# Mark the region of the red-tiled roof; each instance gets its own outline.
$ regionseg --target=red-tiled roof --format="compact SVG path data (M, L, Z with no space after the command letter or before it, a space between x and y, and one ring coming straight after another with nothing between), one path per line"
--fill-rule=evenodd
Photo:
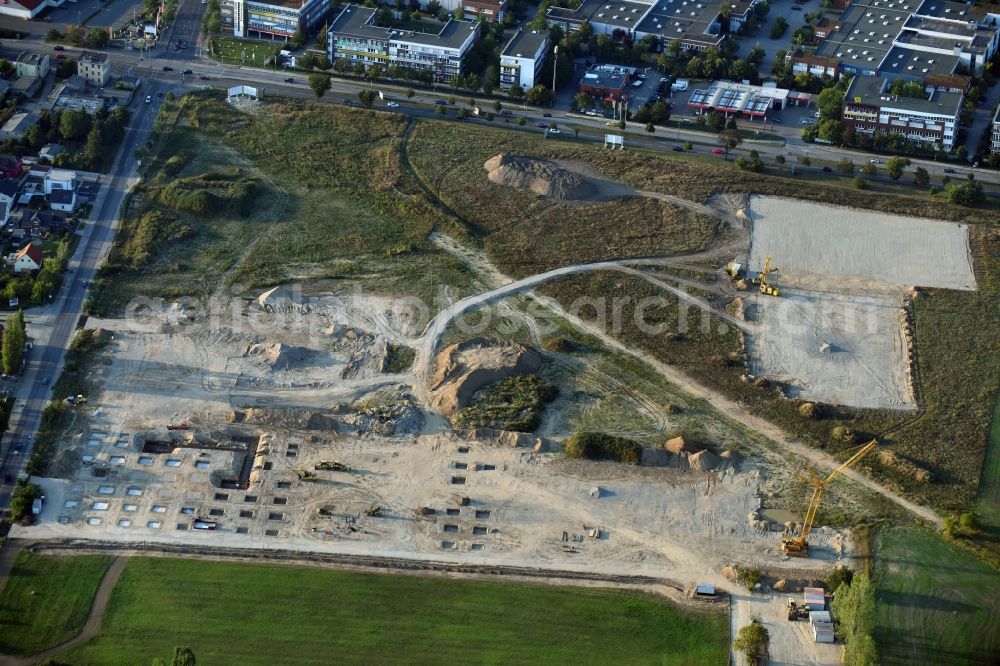
M41 266L43 259L43 255L41 249L33 244L30 243L19 251L15 258L15 262L26 256L34 261L37 265Z
M29 10L33 10L45 2L47 0L11 0L15 4L19 5Z

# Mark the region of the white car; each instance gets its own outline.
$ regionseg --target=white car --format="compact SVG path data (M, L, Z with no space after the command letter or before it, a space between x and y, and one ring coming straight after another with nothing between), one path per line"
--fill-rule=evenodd
M146 96L145 100L145 104L146 102L148 104L152 102L152 96Z
M548 130L548 134L559 134L561 133L559 129L557 128L549 128Z
M802 125L806 125L810 126L815 124L815 122L813 119L809 119L807 118L808 119L803 119L800 121Z
M391 101L387 103L387 107L390 108L399 108L400 105L397 102Z

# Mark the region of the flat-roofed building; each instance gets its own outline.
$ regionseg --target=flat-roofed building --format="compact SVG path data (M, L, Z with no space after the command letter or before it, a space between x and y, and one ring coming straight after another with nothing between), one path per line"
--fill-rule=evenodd
M510 89L518 85L526 90L541 82L542 70L545 64L549 50L548 31L526 30L519 30L504 47L500 59L500 84L503 89Z
M999 105L993 118L991 128L991 133L990 152L996 154L1000 154L1000 107Z
M110 78L110 63L107 53L83 51L80 56L77 62L77 74L82 77L89 83L98 87L102 87L106 85Z
M225 27L231 26L235 37L251 37L290 40L297 30L306 35L318 28L329 15L332 8L331 0L227 0L222 12Z
M21 52L15 61L16 76L21 77L27 77L37 79L45 78L50 70L50 59L47 54L43 54L27 52Z
M394 65L420 71L431 71L436 81L446 81L456 74L462 73L466 58L478 39L478 22L448 20L437 33L426 33L379 26L377 22L378 10L348 4L329 27L327 50L331 62L339 60L363 65L367 68L373 65L387 66Z
M925 98L912 98L888 93L890 79L862 76L857 76L851 82L844 99L842 117L844 126L853 128L855 132L873 135L877 133L897 133L914 142L938 144L945 150L951 150L954 146L959 116L964 96L959 93L934 91Z

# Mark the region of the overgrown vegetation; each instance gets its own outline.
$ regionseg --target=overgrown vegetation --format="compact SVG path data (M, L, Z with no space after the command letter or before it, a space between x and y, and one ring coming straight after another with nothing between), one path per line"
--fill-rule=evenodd
M43 495L40 487L22 480L17 483L14 489L9 508L11 520L15 522L29 522L32 515L32 503Z
M17 556L0 597L0 654L31 655L59 644L79 634L83 627L99 583L114 558L103 556L41 556L23 549Z
M612 460L623 463L635 465L640 464L642 447L638 442L630 439L594 432L580 432L573 435L564 442L564 452L568 457L595 460Z
M725 613L682 610L659 598L620 591L363 573L301 567L154 558L131 558L114 590L99 635L60 658L72 664L135 665L172 652L176 645L190 646L202 664L231 663L268 666L278 663L313 664L346 663L408 663L467 664L494 662L517 664L607 664L608 646L614 644L617 663L725 664L728 651L728 622ZM392 637L392 655L386 652L386 637ZM470 640L470 636L489 636L489 640ZM233 613L233 608L253 609L245 613Z
M848 666L873 666L878 663L878 652L874 641L875 619L875 591L871 580L865 573L852 578L851 582L842 582L836 590L831 609L836 620L835 629L837 637L845 643L843 663Z
M410 370L415 359L416 353L413 348L402 345L394 344L388 345L388 355L385 364L384 372L392 374L402 373Z
M734 650L742 654L749 666L758 666L766 657L770 637L767 629L756 618L750 624L741 627L733 644Z
M556 387L543 381L535 374L512 376L481 389L474 397L472 404L456 412L452 417L453 424L460 428L492 428L522 432L533 432L538 426L544 405L554 399L558 393Z

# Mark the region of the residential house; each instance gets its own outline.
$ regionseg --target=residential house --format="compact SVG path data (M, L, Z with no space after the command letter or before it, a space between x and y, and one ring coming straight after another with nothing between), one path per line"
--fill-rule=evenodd
M503 22L507 14L508 8L508 0L461 0L461 5L463 12L463 17L467 20L478 20L481 16L490 21Z
M64 149L62 145L57 143L48 143L39 152L38 156L39 160L45 160L49 163L53 162L56 156L62 153Z
M93 85L97 87L104 87L110 79L110 62L107 54L98 52L82 51L77 64L77 73Z
M44 189L44 193L49 196L56 190L66 190L73 191L76 187L76 172L71 170L63 169L51 169L43 175Z
M549 49L548 31L534 31L518 30L503 49L500 59L500 85L502 89L508 90L515 86L520 85L522 89L526 90L542 82L542 72Z
M32 77L20 77L15 79L9 90L11 94L15 96L19 95L30 98L36 95L42 85L42 80Z
M41 248L32 243L28 243L13 257L12 264L12 269L16 273L35 271L41 269L44 258Z
M49 197L50 209L57 211L71 213L75 212L78 202L78 198L75 190L67 189L54 189Z
M991 153L1000 154L1000 107L999 105L993 118L991 128L991 136L990 151Z
M8 139L12 138L19 139L23 137L29 128L37 123L39 119L34 113L26 112L20 112L12 115L8 121L0 129L0 139Z
M25 77L35 79L44 79L50 70L50 59L49 55L30 52L21 52L15 61L15 69L17 77Z
M25 233L35 238L44 238L51 234L65 231L69 226L65 216L58 212L48 209L37 209L33 211L22 210L22 214L16 219L16 230L22 231L22 238Z
M20 158L12 155L0 155L0 176L7 178L11 178L15 179L21 176L23 170L22 168L23 164Z

